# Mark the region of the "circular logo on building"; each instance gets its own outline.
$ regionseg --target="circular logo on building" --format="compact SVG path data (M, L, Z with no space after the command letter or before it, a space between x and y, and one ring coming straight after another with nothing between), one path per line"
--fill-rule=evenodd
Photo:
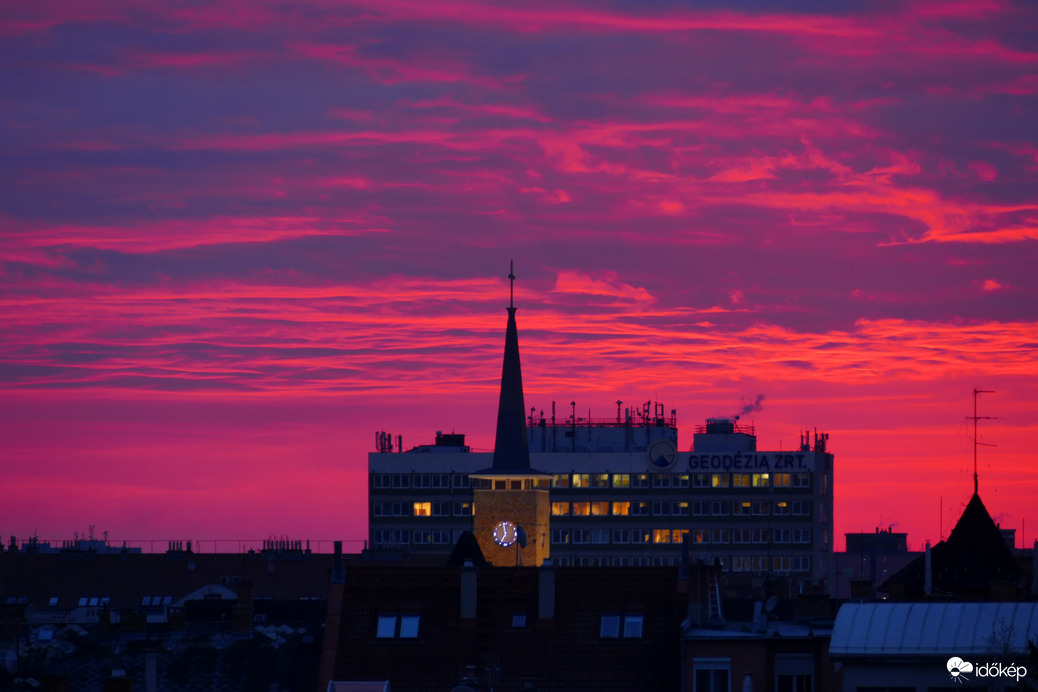
M657 439L651 443L647 451L648 462L652 468L662 471L670 469L677 462L677 450L675 444L671 441L667 439Z

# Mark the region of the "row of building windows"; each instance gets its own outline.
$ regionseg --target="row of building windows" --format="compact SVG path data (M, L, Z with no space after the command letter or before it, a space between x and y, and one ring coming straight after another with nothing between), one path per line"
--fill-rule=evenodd
M793 544L811 544L812 530L807 528L753 529L733 529L721 528L719 529L693 529L690 534L692 543L697 545L714 544L765 544L770 543Z
M776 487L781 488L811 488L811 475L808 471L795 473L757 473L623 474L597 473L573 474L555 474L550 484L552 488L575 489L604 489L731 488L747 489ZM462 473L414 474L400 473L396 474L376 473L371 475L374 489L468 489L473 486L469 475ZM495 489L509 489L503 486ZM502 484L506 481L494 481Z
M722 571L735 572L771 571L776 572L809 572L811 568L811 556L775 556L765 557L743 556L736 557L726 556L717 556L716 559ZM587 556L571 557L552 557L553 564L560 567L627 567L678 566L681 562L681 557L651 556Z
M457 501L453 502L441 501L418 501L414 502L398 501L377 501L372 503L372 511L374 517L400 517L404 516L427 517L447 517L451 516L468 517L472 516L472 501Z
M657 501L599 501L551 502L551 512L553 516L687 516L752 516L811 516L811 500L760 500L736 501L724 500L700 501Z
M724 500L702 501L658 501L601 501L551 502L551 512L552 516L582 516L597 517L620 516L736 516L811 516L811 502L807 500L770 500L734 501ZM471 501L400 501L376 501L372 503L373 517L402 517L406 516L423 517L467 517L473 514Z
M708 473L674 474L659 473L655 474L611 474L607 473L585 474L555 474L552 483L553 488L633 489L660 488L767 488L771 487L794 488L811 488L811 474L807 472L793 473Z
M449 545L457 542L463 530L435 529L378 529L373 532L373 540L377 547L399 546L412 544L419 545Z
M654 529L556 528L551 530L551 542L556 545L577 544L681 544L687 534L692 543L697 545L760 544L780 543L785 544L811 544L812 532L809 528L786 529L730 529L726 528L706 529L682 529L664 528Z
M426 489L467 489L471 488L471 482L468 474L450 474L446 473L432 474L422 474L418 473L412 474L400 473L396 474L376 473L372 475L372 487L376 489L406 489L411 488Z

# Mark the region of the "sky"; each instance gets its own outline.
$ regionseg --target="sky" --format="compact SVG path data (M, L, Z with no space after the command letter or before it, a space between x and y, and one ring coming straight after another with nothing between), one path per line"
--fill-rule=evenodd
M841 3L602 1L502 2L419 0L167 3L105 1L6 3L0 10L0 410L0 535L60 540L93 530L119 541L195 540L205 550L275 536L360 546L366 535L366 462L379 430L403 436L405 447L432 442L436 430L462 432L476 451L492 448L511 260L515 260L515 289L527 406L549 411L553 401L602 418L651 400L677 410L680 449L690 449L694 425L750 407L760 449L793 449L802 430L826 432L834 455L837 547L844 532L894 527L916 549L947 534L973 491L972 389L979 388L979 492L994 518L1030 545L1038 535L1038 280L1038 4L995 0Z

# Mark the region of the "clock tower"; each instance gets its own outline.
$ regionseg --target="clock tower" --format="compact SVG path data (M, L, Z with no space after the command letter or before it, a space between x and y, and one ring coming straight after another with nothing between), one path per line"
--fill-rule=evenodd
M514 268L509 274L510 296L493 463L492 467L471 475L473 491L473 531L486 559L497 566L516 565L539 566L550 557L550 484L552 476L531 469L514 302Z

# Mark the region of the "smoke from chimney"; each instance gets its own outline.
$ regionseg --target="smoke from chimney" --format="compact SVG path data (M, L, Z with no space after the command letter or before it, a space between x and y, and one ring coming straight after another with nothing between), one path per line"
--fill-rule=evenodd
M761 403L765 398L763 394L758 394L754 402L748 404L745 399L742 400L743 407L733 418L737 420L742 416L750 413L762 411L762 407Z

